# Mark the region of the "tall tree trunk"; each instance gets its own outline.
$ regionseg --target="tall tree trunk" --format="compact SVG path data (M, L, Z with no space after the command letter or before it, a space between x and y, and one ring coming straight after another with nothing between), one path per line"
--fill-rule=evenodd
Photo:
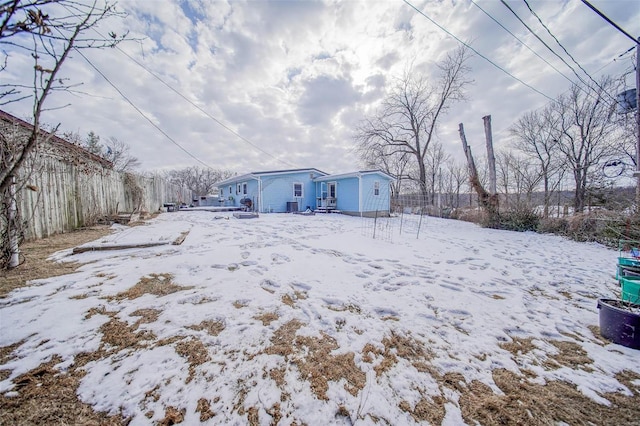
M471 152L471 148L468 146L462 122L459 125L459 133L463 146L469 168L470 180L471 185L478 195L478 202L486 211L488 215L488 221L487 226L491 228L499 228L499 206L497 194L490 194L482 185L479 179L477 169Z

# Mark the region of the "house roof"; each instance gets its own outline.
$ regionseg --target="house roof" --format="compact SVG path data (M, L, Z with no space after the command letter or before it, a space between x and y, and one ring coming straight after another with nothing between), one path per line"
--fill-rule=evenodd
M368 175L375 174L390 180L395 180L394 177L380 170L366 170L364 171L359 171L347 173L328 175L323 176L315 178L314 177L314 181L319 182L355 177L359 177L364 175Z
M101 164L105 167L113 168L113 164L109 161L99 156L94 154L79 146L71 143L47 131L40 129L39 134L43 137L49 138L49 143L56 144L70 151L74 151L89 159ZM30 132L33 130L34 126L30 123L16 117L4 111L0 110L0 120L15 125L19 126Z
M264 171L252 172L232 177L219 182L216 185L219 187L238 182L243 181L254 179L265 176L281 175L288 174L304 172L310 172L317 173L321 175L326 175L328 174L315 168L303 168L299 169L277 170L268 171Z

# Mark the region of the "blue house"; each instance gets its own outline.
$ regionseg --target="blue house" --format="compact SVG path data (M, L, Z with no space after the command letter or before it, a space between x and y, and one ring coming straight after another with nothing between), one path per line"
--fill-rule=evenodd
M217 183L221 199L225 199L225 205L240 207L248 206L250 210L263 213L270 212L294 212L308 210L327 212L340 212L345 214L361 216L388 215L390 211L390 182L395 178L379 170L373 170L331 175L314 168L256 172L233 177Z

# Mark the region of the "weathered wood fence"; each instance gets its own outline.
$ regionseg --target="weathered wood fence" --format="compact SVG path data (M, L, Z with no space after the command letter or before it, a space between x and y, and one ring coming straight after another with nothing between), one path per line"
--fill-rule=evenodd
M111 217L119 213L139 211L152 213L161 210L165 202L189 202L191 198L191 191L171 184L159 176L148 177L127 173L120 173L108 168L100 167L94 164L89 168L56 157L44 156L40 159L39 170L27 179L27 185L19 189L18 196L19 213L24 224L24 236L27 240L41 238L57 233L66 232L97 223L100 219Z
M27 241L92 225L103 219L125 212L156 212L167 202L191 202L191 191L171 184L159 176L144 176L114 171L112 163L49 132L38 130L40 143L29 154L15 177L16 184L11 193L15 190L18 214L21 225L16 228ZM19 155L33 131L33 126L29 123L0 110L0 165L9 164L11 159ZM0 201L1 212L0 217L0 234L4 238L7 234L7 223L14 220L9 212L13 203L11 194L1 194Z

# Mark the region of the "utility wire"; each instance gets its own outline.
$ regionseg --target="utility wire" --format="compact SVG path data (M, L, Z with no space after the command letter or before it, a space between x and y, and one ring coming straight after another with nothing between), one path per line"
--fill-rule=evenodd
M257 146L247 139L237 133L189 99L166 82L142 64L129 55L116 45L115 47L122 53L158 80L193 106L202 112L221 126L254 148L263 153L288 166L295 167L294 165L278 158ZM120 90L83 55L80 55L111 85L131 105L148 121L169 139L192 157L202 164L206 165L207 168L212 168L195 157L184 148L181 146L140 111L129 99L124 96ZM106 39L96 28L92 28L98 35L104 39ZM70 9L65 6L68 11Z
M525 86L537 93L543 96L549 100L555 103L555 99L552 98L519 78L509 72L478 51L467 43L463 41L431 18L422 11L412 4L407 0L403 0L405 3L431 22L447 34L466 47L482 58L501 71Z
M246 138L236 132L184 95L143 64L127 53L118 46L115 46L117 50L146 71L151 75L184 100L214 121L219 125L255 149L281 163L291 167L296 167L295 165L279 158L272 154L264 150ZM104 36L94 29L102 38Z
M623 34L632 40L636 43L636 45L640 44L640 40L636 39L623 29L617 24L605 15L599 10L586 0L582 0L582 2L597 14L614 27Z
M156 124L142 111L112 82L110 81L108 77L97 68L79 49L75 48L73 49L99 74L115 89L126 102L130 105L146 120L154 127L159 131L169 140L183 151L192 158L207 168L212 169L212 167L202 161L190 152L176 141Z
M588 84L575 70L571 65L567 63L565 59L563 58L557 53L539 36L533 30L507 3L505 0L501 0L501 3L524 25L526 29L540 41L545 47L565 64L576 76L580 81L580 82L586 86L588 86Z
M543 22L536 12L532 9L527 0L523 0L530 12L536 17L538 21L542 26L548 33L556 42L569 57L587 76L600 90L602 93L606 93L615 103L617 101L609 93L605 91L597 81L591 77L591 76L575 59L562 44L558 39Z
M226 125L194 102L180 92L144 65L124 51L119 46L115 46L119 51L146 71L172 91L194 107L228 131L255 149L279 162L288 166L295 167L296 166L284 160L280 159L274 155L264 150Z
M543 57L535 51L522 40L514 34L500 22L473 0L470 2L478 8L486 15L507 32L531 52L557 72L572 84L575 84L573 80L572 80Z

